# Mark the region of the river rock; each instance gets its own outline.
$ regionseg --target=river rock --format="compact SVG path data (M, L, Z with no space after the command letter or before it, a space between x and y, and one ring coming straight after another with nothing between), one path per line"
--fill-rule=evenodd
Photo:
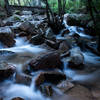
M78 98L78 100L93 100L93 98L90 91L89 92L88 88L86 88L80 85L76 85L76 86L65 93L66 94L70 96L72 96L76 98Z
M10 77L14 74L15 70L15 67L12 65L5 62L0 62L0 81L2 81Z
M62 32L61 36L63 36L70 33L69 29L66 29Z
M66 75L60 72L56 71L51 71L47 72L41 72L37 77L35 80L35 83L38 88L40 85L46 83L44 82L48 83L57 84L63 80L66 80Z
M71 58L69 62L68 63L68 67L76 69L83 69L84 68L83 64L84 66L84 57L81 51L79 50L81 49L75 48L72 49L70 55L71 53Z
M59 49L60 53L64 53L68 52L71 46L70 45L67 40L65 41L64 41L61 43L60 44Z
M91 87L91 92L95 100L100 100L100 82L99 84L95 84L95 86Z
M11 29L7 27L1 27L0 30L0 42L6 46L10 47L14 46L15 43L14 36L12 33Z
M44 40L44 35L42 34L38 34L34 36L30 39L30 43L34 44L35 45L39 45L43 44L45 39Z
M68 14L66 18L67 22L68 25L73 26L77 26L86 27L89 19L91 19L87 16L89 15L83 14Z
M74 87L75 85L67 80L65 81L63 81L57 85L57 89L58 87L64 94L67 90L68 91Z
M55 37L53 32L51 28L48 28L46 31L45 37L49 39L51 39Z
M50 97L53 95L53 89L51 85L48 85L44 84L46 85L41 85L40 88L41 93L45 96Z
M63 69L63 65L61 59L60 60L60 55L58 53L52 52L54 53L49 53L43 56L39 57L36 59L31 60L29 64L27 65L31 67L30 68L34 71L41 70L46 70L59 69Z
M27 21L23 22L19 27L19 29L23 31L29 33L27 34L31 34L36 35L35 29L36 30L34 25Z
M50 40L46 40L45 43L50 47L57 50L58 48L59 50L59 44L61 44L55 41Z
M32 81L32 77L28 75L24 74L16 73L15 77L16 83L28 85L30 85Z
M17 97L15 98L11 99L13 100L25 100L23 98Z

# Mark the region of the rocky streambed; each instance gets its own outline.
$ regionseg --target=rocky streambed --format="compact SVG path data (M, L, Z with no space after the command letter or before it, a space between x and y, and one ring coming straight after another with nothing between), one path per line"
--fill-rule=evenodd
M0 20L0 100L58 100L99 100L100 98L100 76L99 78L100 72L100 60L99 53L97 49L98 37L96 36L94 37L86 34L84 29L82 27L76 26L69 26L68 24L69 16L67 13L64 17L64 22L65 28L57 35L54 34L50 27L48 27L47 20L45 15L39 15L37 14L33 15L32 12L28 11L23 11L19 13L15 13L11 16L10 17L3 20Z

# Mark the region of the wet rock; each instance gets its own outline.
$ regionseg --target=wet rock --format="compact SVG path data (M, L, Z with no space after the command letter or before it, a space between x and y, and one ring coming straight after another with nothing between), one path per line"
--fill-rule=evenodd
M32 77L28 75L24 74L16 73L15 79L16 81L16 83L28 85L30 85L32 81Z
M0 34L3 33L12 34L12 32L11 28L7 27L0 27Z
M57 50L59 47L60 43L58 41L58 43L55 41L50 40L46 40L45 43L52 48Z
M62 41L64 42L60 43L59 50L60 53L64 53L68 52L71 46L70 45L68 42L69 41Z
M23 32L19 32L18 36L21 37L26 37L28 34L26 32L22 31Z
M34 44L35 45L39 45L43 44L45 39L44 40L44 35L42 34L38 34L34 36L30 39L30 43Z
M67 18L67 24L71 26L77 26L86 27L88 22L90 18L89 19L88 15L84 14L68 14L66 20Z
M98 86L92 88L91 91L92 94L95 100L100 100L100 87L98 83Z
M1 27L0 30L0 42L6 46L10 47L14 46L15 42L14 37L10 28L5 27Z
M53 32L51 28L48 28L46 31L45 37L49 39L51 39L55 37Z
M66 35L66 34L70 33L69 29L67 29L63 31L62 36Z
M53 95L53 89L51 85L41 85L40 88L41 93L45 96L50 97Z
M57 85L57 89L58 87L64 94L66 91L70 91L70 88L71 90L74 86L74 84L73 84L67 80L65 81L63 81Z
M4 21L5 23L12 22L20 22L24 19L21 18L21 16L14 14L13 16L9 17L5 20Z
M78 100L93 100L91 93L88 89L80 85L77 85L73 88L69 90L71 91L67 91L66 94L70 96L72 96L78 98Z
M0 50L0 61L7 59L9 59L11 56L12 58L15 57L16 53L11 51L5 50Z
M11 99L13 100L25 100L23 98L17 97L15 98Z
M35 83L38 88L41 84L48 83L57 84L63 80L66 80L66 75L60 72L56 71L51 71L49 72L41 72L37 77L35 80Z
M0 81L2 81L10 77L14 74L15 70L15 67L14 66L9 64L5 62L0 62Z
M36 35L35 29L36 30L34 25L27 21L23 22L19 27L19 29L23 31L29 33L27 34L31 34Z
M75 69L83 69L84 67L84 57L81 51L79 51L81 50L77 48L73 48L71 51L71 58L69 62L68 63L68 67Z
M55 68L59 69L63 69L63 65L61 59L60 60L60 55L59 54L54 52L55 53L50 53L36 59L34 59L28 64L33 71L42 70L48 70L57 69Z
M26 21L27 22L23 22L20 26L19 28L23 31L27 31L31 26L30 22Z

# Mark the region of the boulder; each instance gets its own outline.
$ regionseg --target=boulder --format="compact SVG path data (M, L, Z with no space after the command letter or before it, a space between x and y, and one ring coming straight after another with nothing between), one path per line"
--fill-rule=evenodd
M70 45L67 40L65 42L64 40L61 44L60 42L59 51L60 53L64 53L68 52L71 46Z
M0 81L2 81L6 79L7 79L13 75L15 71L15 67L12 65L5 62L0 62Z
M31 67L30 68L34 71L41 70L46 70L59 69L63 69L63 64L60 58L60 55L58 53L54 52L53 53L49 53L36 59L31 60L29 64L27 65Z
M41 72L37 77L35 80L35 84L37 88L38 87L43 84L46 83L50 83L55 84L55 85L59 83L63 80L66 80L66 75L60 72L56 71L50 71L46 72Z
M10 47L14 46L15 43L14 36L12 33L11 29L7 27L1 27L0 30L0 42L5 45L5 46Z
M36 28L35 30L35 25L34 25L27 21L23 22L19 27L19 29L23 31L29 33L27 34L31 34L36 35L38 33L35 32Z
M58 48L59 50L59 44L61 43L54 41L50 40L46 40L45 43L50 47L57 50Z
M75 85L67 80L63 81L57 85L58 90L59 89L64 93L68 91L70 91L70 89L72 89Z
M71 26L75 26L86 27L88 22L89 22L90 18L88 15L84 14L68 14L66 18L67 24Z
M91 93L88 88L84 87L80 85L76 85L75 87L66 92L67 95L75 97L79 100L93 100L93 95L92 97Z
M66 29L62 32L61 36L62 36L66 35L70 33L70 30L68 29Z
M24 74L16 73L15 77L16 83L28 85L30 85L32 81L32 77L28 75Z
M25 100L23 98L17 97L15 98L11 99L13 100Z
M73 48L70 53L71 57L71 58L68 63L68 67L75 69L83 69L84 67L84 57L81 51L79 51L81 50L77 48Z
M34 44L35 45L39 45L43 44L45 39L44 40L44 35L42 34L38 34L34 36L30 39L30 43Z

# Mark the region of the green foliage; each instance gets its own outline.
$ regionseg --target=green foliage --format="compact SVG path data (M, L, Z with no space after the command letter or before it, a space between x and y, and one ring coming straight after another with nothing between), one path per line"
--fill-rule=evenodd
M66 12L69 13L78 11L79 9L84 7L84 2L83 4L82 0L66 0ZM58 0L48 0L49 3L51 8L52 8L54 12L57 12L58 8Z
M4 0L0 0L0 6L3 7L5 6L5 4Z
M69 13L77 12L83 9L85 9L85 8L87 4L87 0L66 0L66 12ZM29 3L29 1L31 5L35 6L36 5L38 0L20 0L20 4L23 6L30 6ZM56 12L58 11L58 0L48 0L50 6L53 11ZM100 12L100 0L93 0L93 6L94 4L96 8L99 9ZM18 0L8 0L9 2L9 4L14 5L18 5ZM4 0L0 0L0 4L3 8L5 4L4 1ZM41 0L39 1L43 1L45 0Z

